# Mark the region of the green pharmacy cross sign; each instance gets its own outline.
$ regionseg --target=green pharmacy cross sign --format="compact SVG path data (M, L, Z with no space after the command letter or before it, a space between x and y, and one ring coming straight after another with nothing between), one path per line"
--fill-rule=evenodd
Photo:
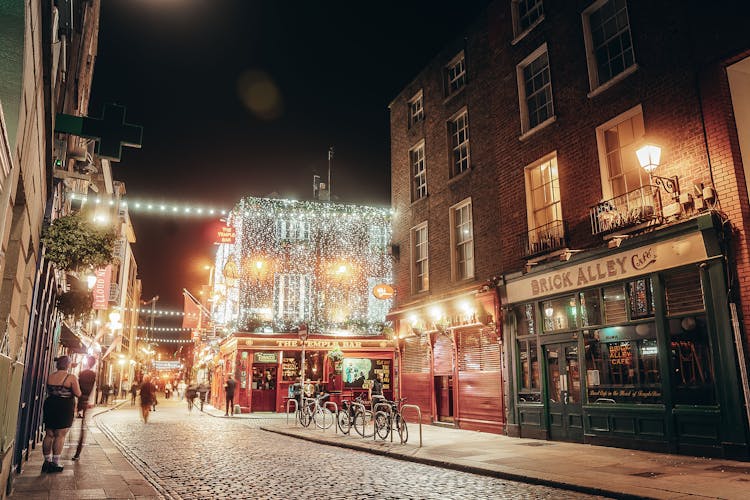
M104 107L102 118L83 117L64 114L57 114L54 132L65 133L97 140L96 152L100 157L114 161L120 161L122 152L122 146L141 148L143 131L142 126L125 123L125 116L126 108L117 104L107 103Z

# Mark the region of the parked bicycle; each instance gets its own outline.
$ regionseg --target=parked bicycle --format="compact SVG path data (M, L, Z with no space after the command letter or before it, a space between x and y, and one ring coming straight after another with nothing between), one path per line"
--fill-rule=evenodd
M324 406L325 401L329 398L329 394L320 394L314 398L304 398L302 405L298 408L297 417L300 423L304 427L308 427L312 421L319 429L329 429L334 422L334 417L333 412Z
M343 434L349 434L358 412L362 412L362 406L359 405L365 405L365 400L359 395L354 401L344 400L341 403L341 407L337 414L337 422L339 428Z
M391 432L396 432L399 436L401 444L408 442L408 429L407 424L401 413L401 409L406 402L406 398L402 398L397 401L385 401L390 407L385 410L379 410L375 413L374 420L374 430L378 437L385 440Z

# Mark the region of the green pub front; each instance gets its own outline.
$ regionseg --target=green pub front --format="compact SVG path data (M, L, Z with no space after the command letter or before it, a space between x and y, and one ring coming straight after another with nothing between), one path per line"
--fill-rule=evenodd
M619 246L577 254L571 261L553 263L517 277L505 278L505 327L512 392L509 404L509 433L516 436L713 456L748 457L747 429L735 343L739 325L733 321L728 293L727 264L719 222L706 215L658 232L623 240Z

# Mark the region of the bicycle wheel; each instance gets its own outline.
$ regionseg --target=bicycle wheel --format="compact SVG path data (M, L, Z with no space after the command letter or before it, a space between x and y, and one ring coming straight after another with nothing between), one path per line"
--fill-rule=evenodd
M313 414L313 419L317 427L324 430L330 428L334 422L333 413L327 408L318 407Z
M390 432L391 423L389 417L386 413L382 411L378 411L375 415L374 420L374 426L375 432L379 438L385 440L388 436Z
M396 425L397 431L399 435L402 444L405 444L408 440L408 428L407 423L400 414L397 416Z
M337 420L339 428L343 434L349 434L352 424L348 409L338 411L337 416Z
M297 416L298 420L303 427L308 427L312 420L312 416L307 409L303 407L297 411Z
M353 424L356 432L363 437L372 437L374 431L370 430L369 428L372 423L373 419L373 413L369 410L359 410L355 415Z

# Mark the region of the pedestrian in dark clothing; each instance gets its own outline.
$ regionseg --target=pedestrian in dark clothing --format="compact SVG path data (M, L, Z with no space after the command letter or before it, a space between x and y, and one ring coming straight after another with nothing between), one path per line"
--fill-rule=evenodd
M138 393L139 388L139 384L135 381L134 380L130 387L131 399L131 406L134 406L136 401L136 397Z
M89 398L95 386L96 375L95 371L91 369L94 364L94 359L90 357L86 356L83 361L83 369L79 374L79 382L81 395L78 399L78 410L81 421L81 427L78 444L72 460L79 460L85 438L86 418L89 405Z
M47 396L43 405L43 421L46 428L46 432L43 442L43 454L45 459L41 472L53 473L60 472L64 469L59 462L66 436L73 422L75 414L75 397L80 397L81 393L77 377L67 372L70 360L66 355L55 359L57 371L50 374L46 382Z
M200 410L203 411L203 407L206 400L207 394L209 391L209 387L203 382L202 381L198 387L198 392L200 403Z
M188 409L191 413L194 403L194 399L198 393L198 384L192 383L186 388L186 397L188 405Z
M108 404L108 399L112 388L109 384L105 383L106 384L102 385L100 389L102 394L101 403L101 404L106 405Z
M148 423L148 417L152 407L156 404L156 388L150 381L149 376L145 376L140 387L141 409L144 423Z
M226 405L225 416L233 416L234 412L234 397L236 385L236 381L234 380L232 375L230 374L225 385Z

